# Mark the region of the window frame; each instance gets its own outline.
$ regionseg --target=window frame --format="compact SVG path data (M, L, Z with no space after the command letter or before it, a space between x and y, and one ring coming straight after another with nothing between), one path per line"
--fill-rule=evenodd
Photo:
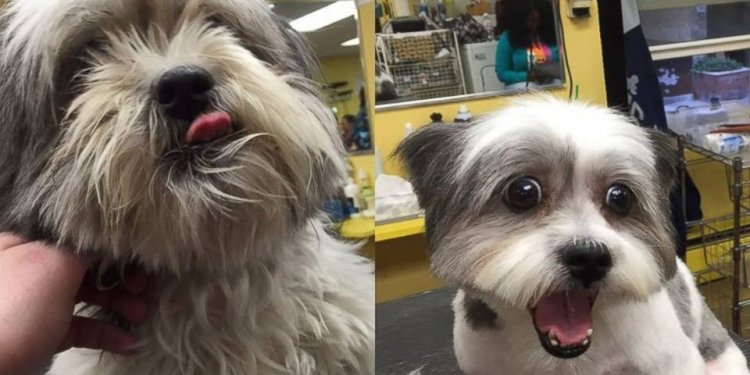
M746 34L717 38L706 39L649 46L650 53L653 61L657 61L708 54L750 49L750 33ZM705 5L705 6L714 5L738 3L747 3L747 0L636 0L638 12L675 8L683 8L687 7Z

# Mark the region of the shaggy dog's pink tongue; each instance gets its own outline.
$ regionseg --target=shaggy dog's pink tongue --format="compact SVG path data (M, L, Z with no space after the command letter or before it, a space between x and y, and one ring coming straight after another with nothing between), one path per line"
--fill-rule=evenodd
M562 346L580 346L588 337L593 325L592 316L592 302L590 294L584 291L571 290L546 296L539 301L533 313L534 323L541 334L547 335L551 333Z
M202 115L195 119L190 126L185 139L186 143L191 144L195 144L209 142L215 140L231 133L232 121L231 116L225 112L218 111Z

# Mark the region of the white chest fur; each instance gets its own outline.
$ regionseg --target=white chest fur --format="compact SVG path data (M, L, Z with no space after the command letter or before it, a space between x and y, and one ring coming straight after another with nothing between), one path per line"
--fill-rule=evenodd
M667 294L664 290L652 296L645 303L612 303L604 298L598 299L594 319L594 338L590 349L579 357L572 359L558 359L546 353L540 344L528 312L515 309L505 309L499 312L501 322L498 329L474 330L467 324L460 306L463 292L459 292L454 303L454 309L457 313L454 326L455 348L460 367L469 375L501 375L505 374L564 375L585 374L589 375L628 374L701 375L705 374L704 364L695 342L682 332L678 317Z
M140 328L141 346L133 356L124 358L87 350L71 350L56 357L50 375L113 375L117 374L164 375L214 374L219 375L279 374L330 375L374 374L374 285L370 264L358 255L353 246L339 242L322 233L318 240L302 244L300 251L282 251L290 259L282 259L274 271L251 265L243 272L216 279L197 278L167 281L161 288L155 309L148 323Z

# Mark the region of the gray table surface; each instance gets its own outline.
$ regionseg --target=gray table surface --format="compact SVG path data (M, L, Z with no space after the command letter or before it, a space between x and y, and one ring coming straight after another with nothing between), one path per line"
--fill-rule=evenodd
M376 375L405 375L416 369L422 368L420 375L462 375L458 369L453 351L452 338L453 314L450 304L455 293L454 289L441 289L379 304L376 308L377 323L376 328Z
M452 347L452 336L453 314L450 304L455 293L454 289L440 289L392 301L377 304L376 347L377 375L406 375L413 371L421 368L421 375L462 375L457 366ZM736 342L747 358L750 358L750 345L734 336Z

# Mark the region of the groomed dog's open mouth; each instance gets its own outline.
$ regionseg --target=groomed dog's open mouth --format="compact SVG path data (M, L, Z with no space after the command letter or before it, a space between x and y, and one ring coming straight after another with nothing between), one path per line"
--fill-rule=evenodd
M581 290L568 290L551 294L544 297L530 310L533 322L543 348L552 355L559 358L575 358L586 352L591 344L593 331L592 308L597 296L596 292Z

